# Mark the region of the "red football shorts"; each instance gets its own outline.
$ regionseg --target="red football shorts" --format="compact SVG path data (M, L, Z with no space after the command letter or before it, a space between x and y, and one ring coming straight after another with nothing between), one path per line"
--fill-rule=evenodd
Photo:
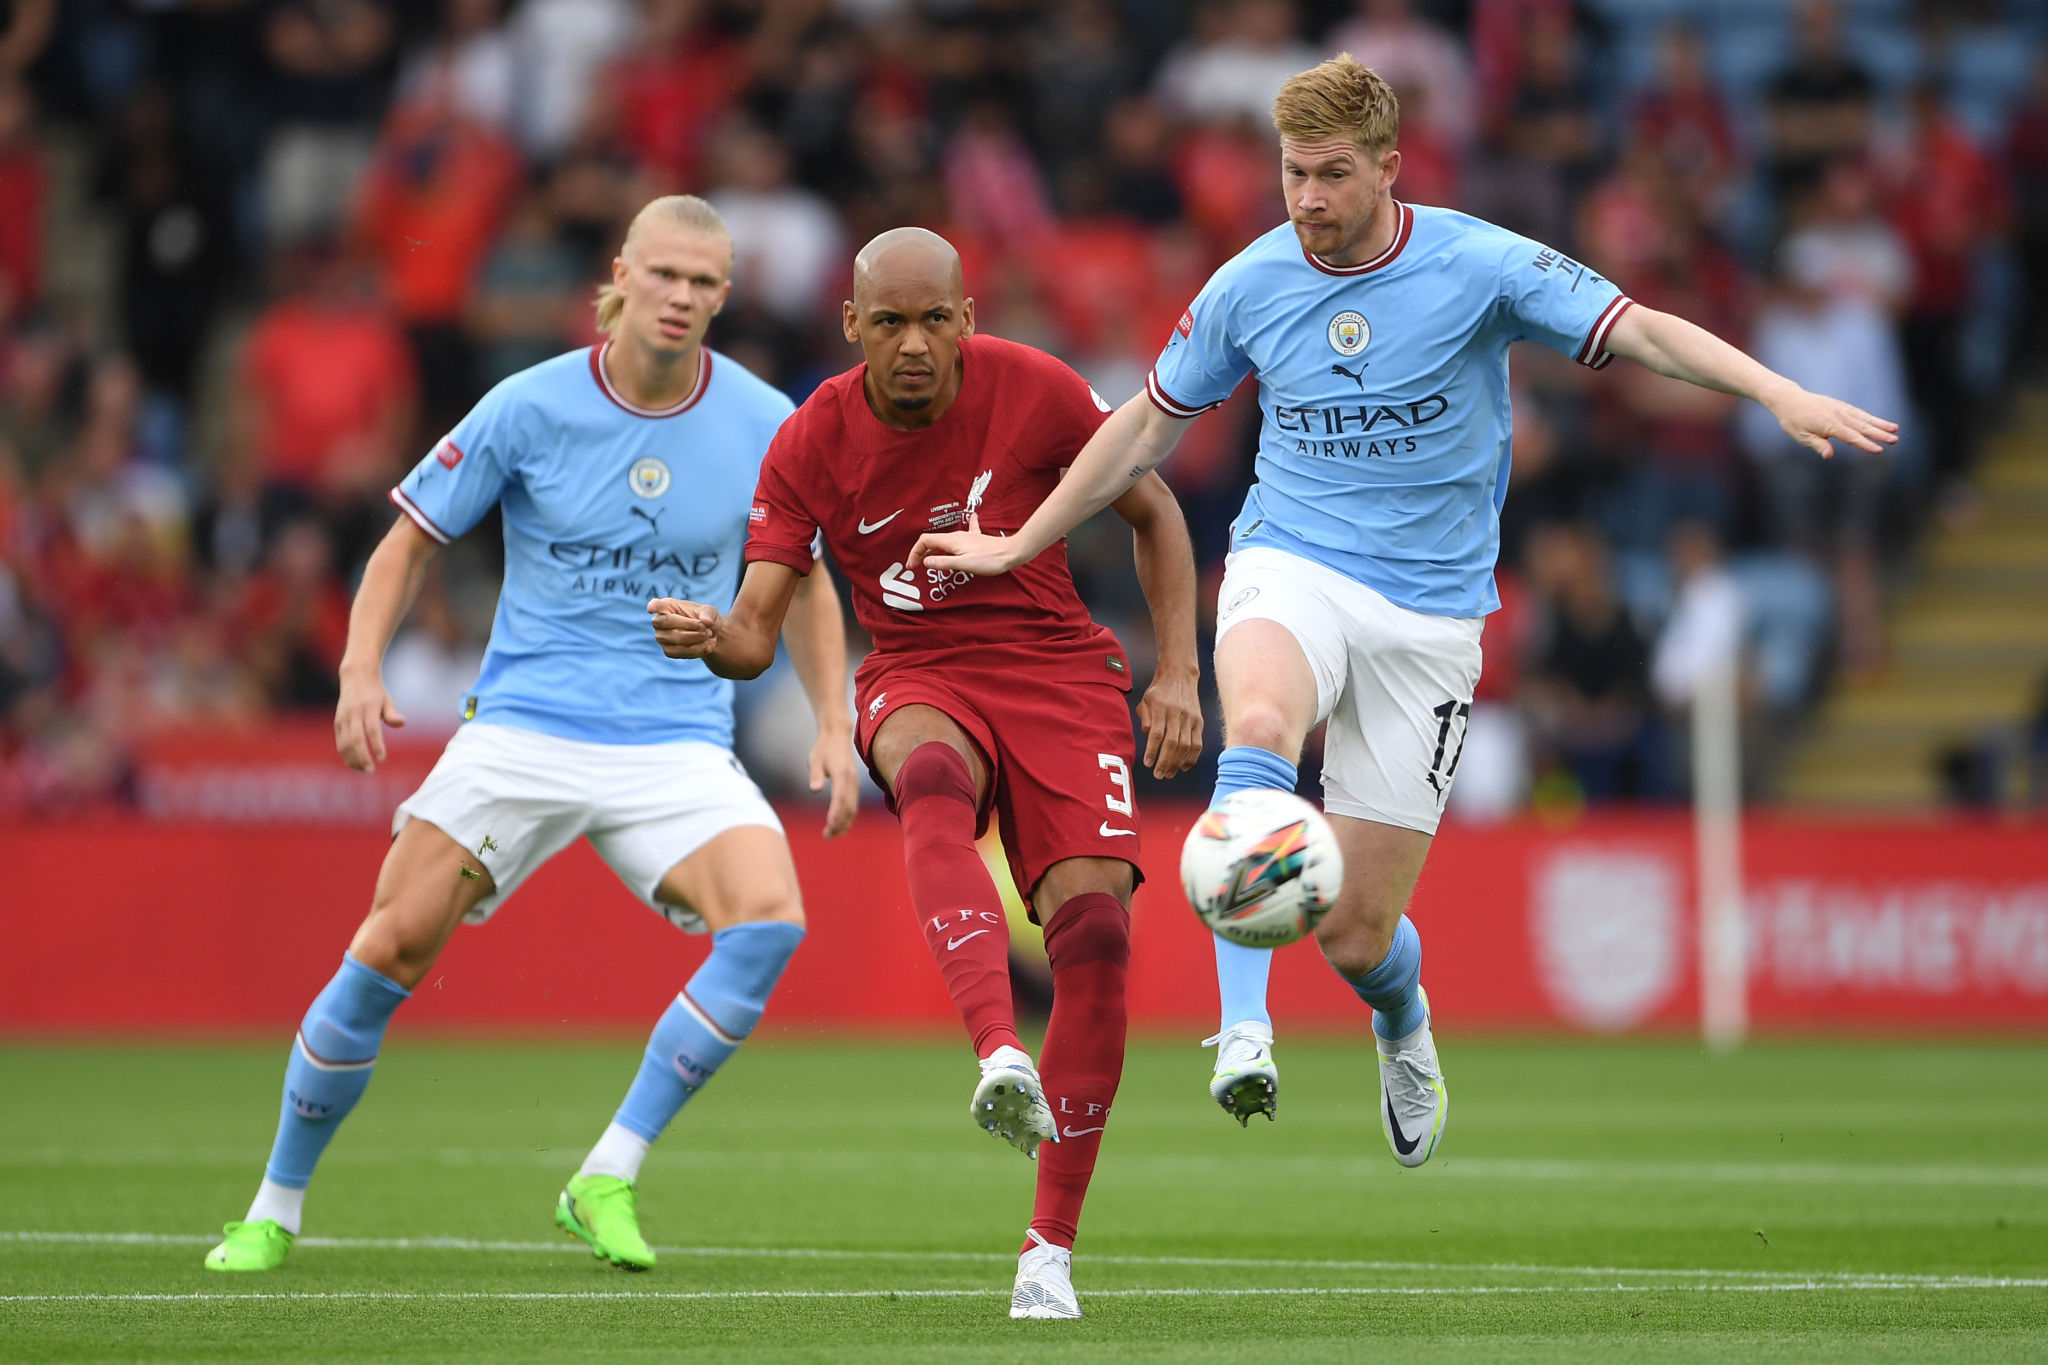
M873 771L869 754L874 736L888 716L903 706L927 704L953 720L976 745L991 775L976 831L984 833L993 812L1014 880L1029 905L1031 891L1052 865L1070 857L1115 857L1137 866L1140 843L1131 778L1135 754L1132 719L1125 691L1112 683L1042 682L1011 668L984 673L955 666L924 666L908 661L861 680L857 694L857 750Z

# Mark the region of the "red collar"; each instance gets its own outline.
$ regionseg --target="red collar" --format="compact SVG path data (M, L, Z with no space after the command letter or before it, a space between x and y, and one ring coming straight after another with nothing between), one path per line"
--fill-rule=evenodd
M1414 220L1413 207L1395 201L1394 205L1399 215L1399 223L1393 241L1386 250L1372 260L1356 265L1340 266L1329 263L1303 248L1304 257L1312 266L1326 274L1337 276L1358 276L1376 271L1388 265L1400 254L1412 234Z
M708 389L712 370L712 354L708 348L700 347L700 367L697 382L691 391L678 403L663 409L653 409L634 404L621 395L611 382L602 362L603 357L611 348L612 342L608 340L601 345L592 347L589 353L592 374L601 391L617 406L636 416L652 419L660 419L675 416L694 406Z

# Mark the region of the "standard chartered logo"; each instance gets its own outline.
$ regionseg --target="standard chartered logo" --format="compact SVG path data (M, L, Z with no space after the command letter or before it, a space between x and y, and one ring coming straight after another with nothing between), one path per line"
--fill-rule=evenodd
M973 581L975 576L964 571L951 571L927 568L925 572L926 582L921 587L915 577L900 560L888 567L879 577L885 605L906 612L923 611L927 604L935 605Z
M898 561L890 565L879 577L884 604L895 609L908 612L923 611L921 592L913 576L902 562Z

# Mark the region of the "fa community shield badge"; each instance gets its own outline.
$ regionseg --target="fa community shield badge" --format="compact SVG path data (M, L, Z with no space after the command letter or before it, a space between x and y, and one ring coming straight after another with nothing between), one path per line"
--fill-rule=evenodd
M1338 354L1347 358L1359 354L1368 344L1370 337L1370 328L1365 318L1357 311L1345 311L1336 315L1331 321L1328 328L1329 343Z
M653 457L645 457L635 462L629 472L629 482L634 492L640 497L650 499L659 497L667 491L671 482L671 474L667 465L660 459Z

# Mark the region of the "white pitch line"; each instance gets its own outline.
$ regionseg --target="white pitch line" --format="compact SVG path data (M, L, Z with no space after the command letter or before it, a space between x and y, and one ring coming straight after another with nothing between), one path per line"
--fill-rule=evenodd
M1549 1182L1660 1182L1682 1184L2048 1188L2048 1166L1930 1165L1770 1162L1605 1161L1580 1159L1452 1157L1432 1161L1427 1178ZM138 1166L185 1168L247 1165L250 1153L243 1149L121 1148L86 1151L59 1146L0 1148L0 1167L105 1167ZM412 1149L352 1149L333 1159L352 1166L433 1165L460 1168L564 1168L575 1156L569 1148L539 1150L440 1147ZM901 1166L902 1158L894 1152L703 1151L655 1156L678 1169L753 1168L769 1163L818 1169L863 1170ZM1271 1173L1329 1176L1385 1175L1380 1158L1294 1156L1271 1157L1263 1166ZM1119 1169L1133 1177L1235 1170L1231 1157L1190 1154L1119 1157ZM921 1163L949 1170L978 1170L1001 1163L995 1152L981 1151L921 1157Z
M1442 1176L1487 1179L1572 1181L1633 1181L1683 1183L1763 1183L2026 1187L2048 1186L2048 1167L1869 1165L1804 1163L1688 1162L1608 1162L1570 1159L1454 1158L1438 1163Z
M1517 1274L1609 1278L1645 1277L1734 1281L1796 1281L1801 1284L1844 1283L1937 1287L2048 1287L2048 1279L1875 1271L1763 1270L1704 1268L1548 1265L1531 1263L1464 1263L1416 1261L1085 1254L1087 1264L1191 1268ZM941 1250L688 1246L657 1246L661 1255L707 1258L861 1261L1007 1263L1015 1258L1005 1254ZM492 1240L449 1237L361 1238L302 1236L294 1244L305 1247L344 1250L428 1250L589 1255L584 1245L570 1241ZM218 1235L115 1232L0 1230L0 1243L165 1246L211 1246L219 1241Z
M316 1291L224 1293L105 1293L0 1295L0 1302L143 1302L162 1303L238 1301L576 1301L657 1300L662 1301L837 1300L990 1298L1008 1295L1008 1289L950 1289L900 1288L849 1290L622 1291ZM1209 1287L1122 1288L1087 1291L1088 1298L1395 1297L1506 1296L1589 1294L1852 1292L2004 1288L2048 1288L2048 1280L1977 1280L1908 1284L1890 1280L1832 1281L1788 1279L1754 1284L1527 1286L1497 1285L1465 1286Z

